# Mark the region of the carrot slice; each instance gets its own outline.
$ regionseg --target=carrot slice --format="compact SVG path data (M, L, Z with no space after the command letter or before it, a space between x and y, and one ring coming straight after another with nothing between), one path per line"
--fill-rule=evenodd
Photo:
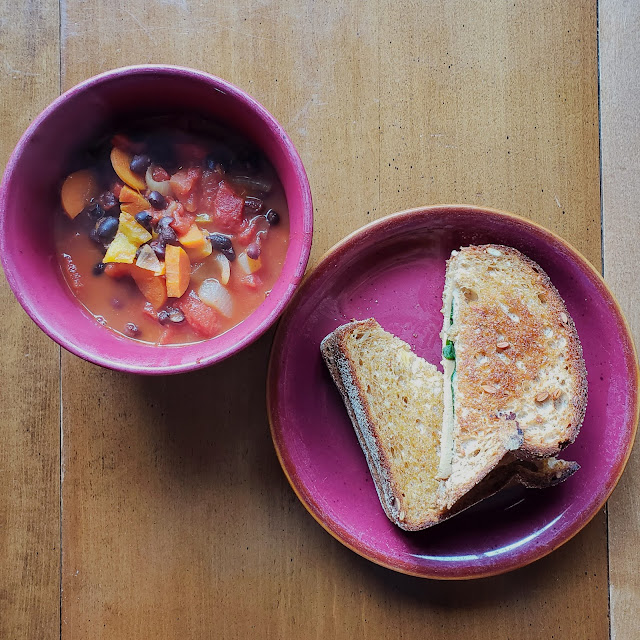
M69 175L65 180L62 186L61 193L61 199L63 208L68 216L73 219L89 204L90 200L98 195L99 187L97 182L92 172L88 170L80 170Z
M180 298L185 292L188 287L190 279L190 261L188 256L182 247L171 245L167 245L165 251L165 269L167 292L168 297Z
M132 265L131 268L131 275L136 284L145 298L156 309L160 309L165 303L167 299L167 289L164 278L160 277L156 277L154 273L145 269Z
M139 191L146 189L146 183L144 178L132 172L130 168L130 164L133 156L122 149L117 147L113 147L110 156L112 166L118 177L130 187Z
M190 259L195 261L204 259L212 253L212 248L210 240L206 237L201 229L195 224L193 224L187 233L178 237L180 244L185 248Z
M119 200L121 204L121 210L131 215L134 215L142 211L150 209L150 203L139 193L125 184L120 191Z

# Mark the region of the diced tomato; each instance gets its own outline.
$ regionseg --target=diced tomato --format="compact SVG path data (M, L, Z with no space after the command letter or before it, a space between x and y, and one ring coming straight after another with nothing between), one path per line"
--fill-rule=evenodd
M222 181L223 176L221 172L215 171L205 170L202 175L201 184L201 192L200 209L211 214L214 212L214 207L215 197L218 191L220 182Z
M243 276L240 280L246 287L252 290L256 290L262 286L263 286L263 282L259 275L255 274Z
M245 228L238 233L237 231L235 238L238 244L242 246L248 246L255 238L256 234L258 230L258 222L259 218L257 217L249 222L243 219L243 223L245 223Z
M120 194L122 189L124 185L121 181L116 181L111 188L111 191L114 195L116 199L119 199Z
M222 181L215 197L213 213L214 219L221 231L232 233L240 231L243 226L243 220L244 198L238 195L226 181Z
M211 338L218 334L220 330L220 326L217 313L200 299L193 290L179 299L178 305L184 315L187 322L192 328L195 331L206 338Z
M191 226L195 221L195 213L185 211L185 210L182 204L176 201L172 201L169 205L163 212L163 216L170 216L174 219L170 225L175 231L178 236L186 234L189 230Z
M170 174L162 167L157 165L152 168L151 174L154 181L158 182L162 182L170 180Z
M170 177L170 183L173 193L180 199L187 197L191 191L195 189L197 183L201 176L202 172L201 168L197 167L190 167L181 169Z

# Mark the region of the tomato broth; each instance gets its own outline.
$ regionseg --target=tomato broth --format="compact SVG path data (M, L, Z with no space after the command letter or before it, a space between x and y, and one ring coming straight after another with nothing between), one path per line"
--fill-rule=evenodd
M178 127L169 118L138 123L104 140L78 157L61 189L61 210L55 220L55 241L61 272L75 296L102 325L132 339L160 345L198 342L227 331L249 316L266 298L282 270L289 239L289 218L284 190L273 167L260 151L237 134L200 122Z

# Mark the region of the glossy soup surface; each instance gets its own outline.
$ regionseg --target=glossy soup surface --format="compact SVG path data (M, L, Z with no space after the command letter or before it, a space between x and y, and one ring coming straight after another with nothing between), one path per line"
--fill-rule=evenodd
M288 246L289 224L287 205L282 185L264 155L238 135L196 120L179 123L162 119L139 123L104 140L78 157L61 192L61 208L56 217L55 236L56 250L61 270L74 295L103 325L130 338L156 344L177 344L201 341L227 331L251 314L265 299L280 274ZM169 265L167 245L173 257L182 251L188 257L186 277L184 267L179 272L179 283ZM164 194L161 199L151 192L159 183ZM115 250L122 239L124 250Z

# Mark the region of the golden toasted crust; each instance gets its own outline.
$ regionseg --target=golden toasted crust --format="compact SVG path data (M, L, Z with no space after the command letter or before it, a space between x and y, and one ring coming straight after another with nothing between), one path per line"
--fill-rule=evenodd
M462 434L476 430L478 417L495 425L513 419L523 433L522 453L536 456L549 456L555 454L574 441L584 417L587 393L586 371L577 332L561 297L545 272L534 262L513 248L497 245L465 247L448 261L448 270L463 293L457 314L453 339L456 345L457 375L456 396L469 412L458 419Z

